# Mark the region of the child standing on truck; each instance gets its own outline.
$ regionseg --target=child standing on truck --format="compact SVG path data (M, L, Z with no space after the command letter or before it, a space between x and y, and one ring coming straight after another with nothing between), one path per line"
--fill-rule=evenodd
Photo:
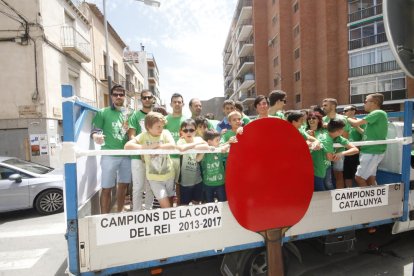
M214 202L215 195L219 202L227 201L224 185L225 183L224 155L224 153L207 153L203 155L201 163L203 179L205 195L207 202ZM220 146L220 135L218 132L211 130L207 130L204 135L204 139L213 150ZM222 147L222 151L228 150L229 144Z
M144 156L146 167L146 175L154 194L160 204L161 208L166 208L171 207L171 202L170 198L174 195L174 177L175 175L172 162L170 156L166 154L153 154ZM128 142L126 144L124 148L129 150L138 149L162 149L166 150L175 149L175 144L174 139L169 131L163 128L167 121L163 115L157 112L150 112L146 115L144 123L147 132L142 133Z
M191 202L198 203L202 201L203 190L201 173L199 163L202 158L202 154L190 153L181 155L180 160L180 199L181 205L187 205ZM196 136L196 122L192 119L188 119L181 123L180 131L181 133L181 137L177 142L177 148L181 151L186 151L192 149L208 149L207 143L200 137Z
M322 145L326 153L327 160L334 162L341 159L345 156L350 156L358 153L359 149L349 142L349 140L341 136L344 132L345 124L341 119L336 119L331 119L327 125L328 132L323 136L319 136ZM334 149L334 143L338 143L345 147L345 151L339 151ZM329 187L326 188L329 189Z

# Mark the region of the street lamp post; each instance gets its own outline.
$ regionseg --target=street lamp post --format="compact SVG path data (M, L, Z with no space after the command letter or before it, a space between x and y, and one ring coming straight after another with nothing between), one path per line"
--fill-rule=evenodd
M104 24L105 34L106 54L106 62L105 66L106 76L108 84L108 95L110 96L110 91L112 86L112 75L110 69L110 61L109 48L108 29L108 25L106 15L106 0L103 0L103 8ZM135 1L142 2L146 5L152 6L155 7L160 7L161 3L159 1L155 0L137 0ZM111 106L112 104L112 100L109 96L109 102Z

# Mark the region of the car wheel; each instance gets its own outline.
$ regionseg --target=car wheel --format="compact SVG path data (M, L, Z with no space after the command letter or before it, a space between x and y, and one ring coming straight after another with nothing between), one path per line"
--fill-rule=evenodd
M63 194L61 190L55 189L49 189L51 190L46 190L42 192L36 197L34 206L37 212L42 215L48 215L57 213L62 212L64 207Z

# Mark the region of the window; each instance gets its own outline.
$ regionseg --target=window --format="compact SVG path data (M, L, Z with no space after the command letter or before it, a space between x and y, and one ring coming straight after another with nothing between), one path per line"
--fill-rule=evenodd
M378 21L367 25L359 26L350 29L349 34L349 38L350 40L354 40L362 38L369 37L375 35L385 33L383 21Z
M296 94L295 97L295 103L300 103L301 101L301 95L300 94Z
M297 1L293 6L293 12L296 13L299 9L299 4Z
M294 58L297 59L300 57L300 49L298 48L294 50Z
M277 15L276 15L272 17L272 24L273 26L277 24L278 19Z
M406 90L406 81L404 73L394 73L396 74L391 74L373 77L365 78L358 79L350 81L350 90L351 96L358 95L362 95L371 93L382 92L389 92L402 90Z
M366 50L350 54L349 59L349 65L350 69L369 65L382 63L392 61L396 60L395 59L389 47L390 46L382 46L384 47L380 47Z
M278 56L274 58L273 61L273 66L275 67L279 65L279 60Z
M300 30L299 25L298 25L294 27L293 32L293 37L295 38L300 34Z
M295 81L299 81L301 76L300 75L300 71L298 71L294 73L294 77Z

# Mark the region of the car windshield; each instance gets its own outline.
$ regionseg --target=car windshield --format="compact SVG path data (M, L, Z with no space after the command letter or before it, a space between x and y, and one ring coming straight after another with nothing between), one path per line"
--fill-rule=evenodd
M45 174L50 172L54 170L53 169L49 167L34 163L26 161L19 159L10 159L3 161L4 164L8 164L19 168L33 173L40 174Z

